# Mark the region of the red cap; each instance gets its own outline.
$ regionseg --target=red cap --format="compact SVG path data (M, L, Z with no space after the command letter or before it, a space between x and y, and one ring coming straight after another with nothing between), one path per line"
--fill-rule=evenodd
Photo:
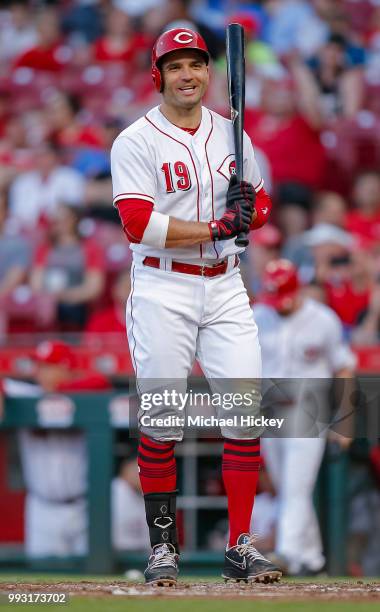
M259 300L279 310L288 308L293 300L299 289L299 282L296 267L289 261L284 259L280 259L275 261L270 262L266 267L263 278L263 293L259 296Z
M236 23L240 24L243 28L248 38L251 38L259 33L260 27L260 23L258 19L250 12L241 11L228 16L227 24L230 23Z
M206 43L200 34L192 30L185 28L176 28L164 32L157 40L154 45L152 52L152 77L157 90L160 92L162 91L162 79L159 64L161 59L168 53L181 49L195 49L201 52L204 56L207 64L209 63L209 52Z
M73 360L74 356L71 347L64 343L59 341L44 341L39 344L35 350L33 357L38 363L51 364L60 364L65 365L71 368L73 365Z

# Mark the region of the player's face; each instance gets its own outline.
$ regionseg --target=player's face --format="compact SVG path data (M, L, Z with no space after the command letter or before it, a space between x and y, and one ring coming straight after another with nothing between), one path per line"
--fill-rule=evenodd
M300 296L296 294L285 299L283 299L276 309L279 315L283 317L289 316L296 312L299 307L301 303Z
M67 367L63 365L59 364L54 364L42 363L37 365L36 371L35 375L36 381L41 387L45 393L55 392L60 384L68 379L69 375Z
M163 97L166 104L175 108L182 109L191 109L200 104L202 98L206 92L209 80L209 74L208 67L201 53L194 50L180 50L170 53L165 59L161 67L164 86Z

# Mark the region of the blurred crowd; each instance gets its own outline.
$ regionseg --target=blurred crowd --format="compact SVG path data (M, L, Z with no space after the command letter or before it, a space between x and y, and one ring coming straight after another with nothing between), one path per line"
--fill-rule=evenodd
M99 347L99 343L116 342L121 335L125 343L125 304L130 288L130 250L112 202L109 152L114 139L120 131L161 100L152 85L150 59L153 42L164 29L186 26L201 32L211 53L211 84L204 104L224 115L229 115L226 80L225 25L234 21L244 26L246 41L246 129L253 142L266 187L274 202L271 222L251 235L251 245L241 265L252 303L260 294L266 265L284 256L297 266L303 294L329 305L341 319L347 341L357 345L376 345L380 339L380 0L3 0L0 7L0 346L13 344L17 334L43 334L80 333L86 345ZM349 573L378 573L378 546L374 557L369 550L379 532L379 446L375 447L369 467L368 451L351 450L358 476L351 486ZM137 477L128 461L113 482L114 518L114 545L120 548L144 547L144 542L126 543L137 528L142 499L136 497ZM273 485L267 480L262 482L256 510L260 535L268 540L267 551L273 549L275 515ZM49 451L38 432L23 432L20 439L23 457ZM29 519L41 515L41 492L27 476ZM224 523L221 539L216 528L209 538L209 548L224 546ZM123 510L134 498L137 511L125 526ZM82 518L85 484L79 483L76 499ZM41 555L41 542L51 542L49 535L29 547L30 554ZM84 441L64 437L58 441L64 453L67 443L78 443L80 452ZM71 489L62 500L51 497L55 504L73 503ZM371 481L363 488L362 469Z
M331 306L342 320L348 340L361 345L378 343L380 326L380 26L379 0L86 0L37 1L11 0L0 4L0 343L7 344L15 333L86 332L87 339L124 331L124 303L129 291L130 250L112 205L109 152L114 137L160 99L151 82L150 57L153 40L165 29L180 25L196 29L204 36L213 59L211 84L205 104L228 116L224 40L226 23L239 22L244 26L246 41L247 86L245 127L253 141L266 184L275 204L270 224L254 233L245 266L245 277L252 299L260 293L262 272L267 262L284 255L297 265L305 292Z

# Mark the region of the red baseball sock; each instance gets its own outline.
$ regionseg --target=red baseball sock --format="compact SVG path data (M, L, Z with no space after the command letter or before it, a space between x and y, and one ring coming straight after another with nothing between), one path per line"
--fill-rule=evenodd
M159 442L145 436L141 436L138 451L138 461L140 481L142 489L144 495L150 493L170 492L176 490L176 462L174 456L174 450L175 442Z
M230 531L229 542L229 546L235 546L240 533L249 533L250 527L251 517L261 463L260 452L260 438L251 440L225 440L223 453L222 472L224 484L228 499L228 510Z

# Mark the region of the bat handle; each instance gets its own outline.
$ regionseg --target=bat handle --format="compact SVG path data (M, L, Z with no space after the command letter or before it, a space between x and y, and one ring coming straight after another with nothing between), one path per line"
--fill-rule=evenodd
M249 240L247 234L243 233L241 233L236 237L235 242L236 246L243 247L247 247L249 243Z

